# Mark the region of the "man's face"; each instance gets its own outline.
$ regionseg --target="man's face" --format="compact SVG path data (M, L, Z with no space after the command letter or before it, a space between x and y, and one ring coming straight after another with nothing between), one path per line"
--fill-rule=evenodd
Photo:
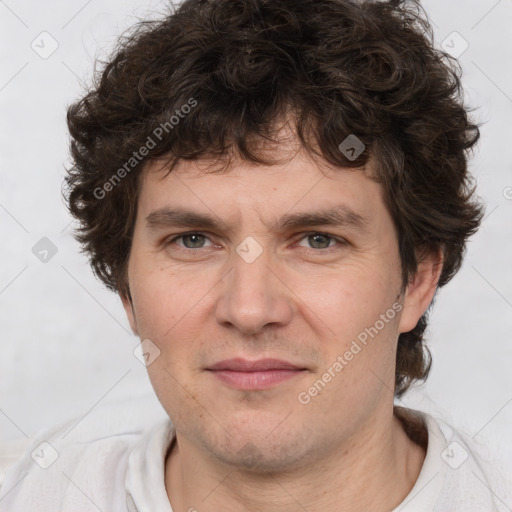
M267 167L236 160L225 174L206 173L206 162L183 161L168 175L155 163L146 169L141 190L128 271L133 307L123 301L132 326L141 338L157 346L161 353L148 367L150 379L158 397L176 427L178 439L218 461L240 467L278 470L321 458L362 429L371 428L372 422L392 412L396 344L401 325L401 269L395 228L385 205L381 186L367 177L363 170L327 169L300 152L283 164ZM289 216L317 214L337 210L340 215L339 223L282 223ZM256 373L237 366L232 360L251 362L273 358L294 367L285 370L272 362ZM171 213L179 210L210 217L215 225L197 224L191 217L178 224ZM280 156L292 155L280 149Z

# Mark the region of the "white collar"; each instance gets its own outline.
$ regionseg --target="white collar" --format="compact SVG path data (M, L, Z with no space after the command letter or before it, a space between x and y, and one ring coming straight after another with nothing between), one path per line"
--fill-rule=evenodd
M420 473L416 482L407 496L392 512L432 512L439 498L445 477L447 465L441 457L441 454L446 447L446 440L436 420L431 416L425 413L418 411L413 411L420 415L423 419L428 431L428 443L426 455Z
M127 500L127 507L129 512L172 512L165 486L165 461L168 450L175 437L174 428L170 420L167 419L137 443L129 456L125 478L125 484Z
M175 439L175 432L171 420L167 419L142 438L134 447L129 456L125 478L125 486L127 498L127 507L129 512L173 512L167 494L165 486L165 459L170 446ZM449 426L444 423L440 425L435 418L426 413L418 411L411 411L420 415L423 419L428 431L428 443L426 455L419 477L409 494L392 512L432 512L439 499L444 484L447 471L451 471L447 462L442 458L451 445L447 443L455 433Z

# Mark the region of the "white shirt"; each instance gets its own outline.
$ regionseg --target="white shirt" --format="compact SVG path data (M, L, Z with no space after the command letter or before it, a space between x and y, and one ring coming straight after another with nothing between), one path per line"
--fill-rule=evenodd
M114 404L100 409L93 421L86 418L78 423L76 419L36 436L21 459L8 469L5 480L0 490L0 512L166 512L173 512L165 489L164 468L166 454L174 436L173 424L161 413L139 411L137 427L132 427L138 404ZM403 502L391 512L512 512L512 500L498 474L491 477L490 463L484 465L481 459L451 427L427 414L420 413L428 429L428 446L425 460L416 484Z

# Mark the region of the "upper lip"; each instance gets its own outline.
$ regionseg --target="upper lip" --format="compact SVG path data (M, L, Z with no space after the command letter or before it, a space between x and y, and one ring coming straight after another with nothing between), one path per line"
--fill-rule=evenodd
M235 358L231 359L225 360L216 363L206 369L215 371L226 370L245 372L251 372L273 370L300 370L304 369L297 366L289 362L281 360L268 358L252 361L241 358Z

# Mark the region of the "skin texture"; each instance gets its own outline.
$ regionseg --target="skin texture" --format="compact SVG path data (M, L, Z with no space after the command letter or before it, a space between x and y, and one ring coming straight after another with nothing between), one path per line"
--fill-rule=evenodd
M367 176L367 170L334 169L300 151L291 134L284 129L280 146L267 150L282 160L275 166L261 166L235 159L225 174L206 173L219 167L213 160L183 161L168 176L155 161L146 167L143 177L128 271L132 303L122 298L133 332L157 346L161 353L147 368L156 394L175 425L177 441L166 458L166 487L173 510L221 511L339 511L342 503L344 511L389 511L405 498L419 475L426 451L409 440L392 410L397 336L413 328L433 298L440 269L439 255L430 255L421 262L417 275L401 296L401 271L396 231L384 203L381 186ZM269 389L251 391L230 388L205 368L233 356L248 359L275 358L287 361L307 370ZM347 225L271 229L270 223L290 213L315 211L343 204L367 219L364 228ZM377 322L395 303L403 307L306 405L297 400L299 393L306 391L346 352L360 333ZM158 209L182 207L214 217L220 228L148 226L147 217ZM247 237L255 238L263 252L250 264L235 251ZM201 233L204 237L171 239L190 230ZM324 232L332 238L308 236Z

